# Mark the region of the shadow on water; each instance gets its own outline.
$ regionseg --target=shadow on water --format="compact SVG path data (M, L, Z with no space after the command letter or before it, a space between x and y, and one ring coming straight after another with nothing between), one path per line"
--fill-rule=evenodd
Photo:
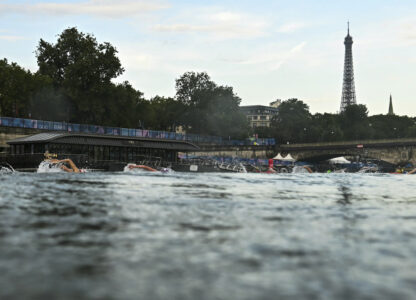
M211 225L194 224L190 223L179 223L179 225L182 229L189 230L206 232L215 231L222 231L237 230L241 228L241 226L231 226L215 224Z
M293 219L289 217L277 216L271 216L269 217L265 217L261 218L265 221L272 222L281 222L290 221Z
M337 201L337 203L344 205L348 205L351 204L352 193L351 192L350 188L344 185L341 185L338 189L341 193L342 198Z

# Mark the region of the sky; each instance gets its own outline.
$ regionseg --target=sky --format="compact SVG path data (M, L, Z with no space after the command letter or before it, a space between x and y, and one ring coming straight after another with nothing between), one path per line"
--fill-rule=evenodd
M344 41L347 31L347 22L350 21L350 32L354 40L353 49L357 103L366 105L371 115L387 113L390 93L392 94L395 114L416 116L416 0L290 0L209 0L205 1L177 0L62 0L46 1L0 0L0 58L6 58L31 71L37 71L35 51L40 39L55 43L58 35L67 28L74 27L83 32L93 34L100 43L109 42L118 49L118 55L126 72L115 81L120 82L127 80L147 98L157 95L171 97L175 96L175 80L188 71L207 72L213 81L220 85L232 86L235 92L242 100L241 105L266 105L277 99L297 98L308 104L312 113L338 112L341 100L344 53Z

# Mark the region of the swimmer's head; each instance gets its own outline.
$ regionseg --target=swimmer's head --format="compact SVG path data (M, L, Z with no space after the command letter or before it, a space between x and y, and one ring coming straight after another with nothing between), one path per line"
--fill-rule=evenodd
M57 158L57 154L49 153L49 151L46 151L44 154L45 159L48 159Z

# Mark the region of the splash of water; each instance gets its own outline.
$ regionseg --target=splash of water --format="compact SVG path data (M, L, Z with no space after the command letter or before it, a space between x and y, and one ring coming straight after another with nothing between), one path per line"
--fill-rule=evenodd
M166 173L175 173L175 171L170 168L163 168L159 170L161 171L159 172Z
M12 173L15 172L10 169L5 167L0 167L0 174L5 174Z
M292 170L292 173L309 173L309 172L305 167L301 166L294 166Z
M61 173L65 171L61 169L60 164L53 164L47 161L42 161L39 165L38 170L37 168L37 173Z
M133 173L140 172L144 172L144 170L139 168L131 168L129 167L136 164L130 163L129 163L124 167L123 172L135 172Z
M2 163L4 164L0 165L0 174L3 174L14 173L15 171L11 165L7 163Z

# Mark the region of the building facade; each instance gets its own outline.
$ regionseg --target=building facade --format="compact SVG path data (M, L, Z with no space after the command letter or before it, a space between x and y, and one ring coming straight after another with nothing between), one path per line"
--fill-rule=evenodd
M278 108L278 104L276 107L268 106L256 105L252 105L250 106L241 106L240 109L246 116L248 120L250 125L252 128L261 127L270 127L273 117L278 114L279 109ZM275 104L276 100L275 102L272 102L272 104ZM279 102L280 104L280 99Z

